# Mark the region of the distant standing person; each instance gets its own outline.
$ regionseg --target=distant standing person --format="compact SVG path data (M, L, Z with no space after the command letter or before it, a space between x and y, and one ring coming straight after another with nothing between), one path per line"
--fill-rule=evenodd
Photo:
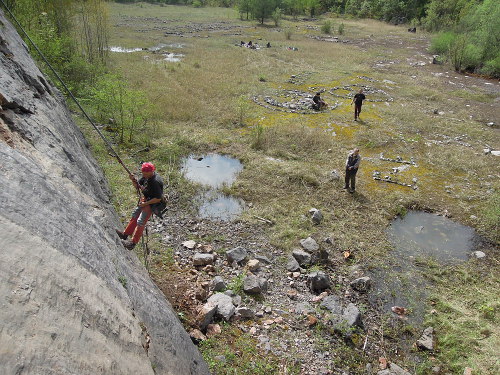
M351 104L354 103L355 105L354 115L354 119L356 122L361 112L361 110L363 102L366 98L364 94L363 93L363 89L360 89L359 93L355 94L355 95Z
M349 154L346 161L345 184L344 189L348 189L350 193L355 193L355 182L356 174L358 170L360 164L361 158L358 148L354 148Z

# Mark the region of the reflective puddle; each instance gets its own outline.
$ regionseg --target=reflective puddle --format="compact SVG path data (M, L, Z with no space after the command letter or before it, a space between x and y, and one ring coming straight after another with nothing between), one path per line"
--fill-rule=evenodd
M473 228L454 222L449 219L435 214L418 211L410 211L403 217L399 217L394 220L387 230L387 235L394 248L384 265L370 271L374 284L373 293L368 297L373 304L382 302L384 311L391 312L392 306L399 306L409 309L410 313L402 318L420 324L423 320L424 316L428 310L427 302L429 281L425 276L427 267L444 266L455 264L467 260L472 252L477 249L480 241Z
M111 46L110 48L109 46L109 51L119 53L130 53L142 51L144 50L141 48L127 48L116 46Z
M445 217L434 214L418 211L410 211L402 218L399 217L393 221L387 232L390 240L395 247L395 251L404 257L430 257L441 263L447 264L459 261L467 260L469 255L472 251L474 245L475 233L473 228L452 221Z
M242 213L244 206L244 201L224 194L217 190L225 186L230 186L236 179L238 173L244 168L239 160L226 156L218 154L209 154L200 156L192 155L184 160L181 167L181 171L186 179L210 188L209 190L198 195L196 199L199 203L199 213L200 217L225 221L230 221L235 219Z

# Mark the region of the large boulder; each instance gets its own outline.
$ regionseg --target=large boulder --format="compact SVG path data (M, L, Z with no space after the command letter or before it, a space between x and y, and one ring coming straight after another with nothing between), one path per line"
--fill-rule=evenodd
M209 374L208 366L184 329L172 307L151 279L134 252L124 249L113 229L123 227L112 206L107 182L91 153L89 144L73 121L63 96L40 71L28 53L28 49L0 9L0 203L0 299L2 303L0 310L0 374L55 374Z

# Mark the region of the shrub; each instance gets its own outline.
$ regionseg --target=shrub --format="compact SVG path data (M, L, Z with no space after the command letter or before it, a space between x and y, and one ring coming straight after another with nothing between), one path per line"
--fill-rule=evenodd
M339 25L338 30L339 35L343 35L345 31L345 26L343 22Z
M291 29L285 29L284 32L285 36L287 40L291 40L292 36L292 34L293 34Z
M490 60L486 62L480 71L481 73L485 74L498 78L500 77L500 52L495 59Z
M444 32L439 34L431 40L431 44L430 48L431 52L438 54L447 54L454 42L456 38L456 34L449 32Z
M321 27L321 32L324 34L331 34L332 32L333 26L331 21L330 20L326 20Z
M275 24L275 26L279 26L280 22L282 18L282 11L280 8L276 8L272 14L271 16Z

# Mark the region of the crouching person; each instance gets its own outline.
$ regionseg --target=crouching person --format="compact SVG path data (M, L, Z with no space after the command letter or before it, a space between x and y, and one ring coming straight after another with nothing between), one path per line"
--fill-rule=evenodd
M128 175L135 187L141 190L143 197L133 212L130 220L127 226L123 232L116 230L117 234L121 238L125 248L132 250L139 241L142 235L148 220L151 216L154 213L161 217L161 212L165 205L163 201L163 182L161 178L155 171L155 166L151 163L147 162L142 164L141 168L142 176L138 182L134 175ZM132 236L132 240L127 240L128 236Z

